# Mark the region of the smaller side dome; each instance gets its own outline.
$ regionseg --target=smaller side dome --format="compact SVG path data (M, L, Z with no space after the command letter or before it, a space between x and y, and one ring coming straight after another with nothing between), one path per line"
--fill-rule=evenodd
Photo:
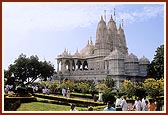
M144 55L141 59L140 57L139 64L150 64L150 62Z
M138 62L138 60L137 56L132 53L130 55L126 56L125 62Z
M74 53L73 57L80 57L81 56L79 52L78 53L78 49L77 48L75 55Z
M93 44L88 44L80 51L80 55L83 56L87 56L91 55L93 50L94 50L94 48Z
M64 56L68 56L69 54L68 55L68 50L66 50L66 47L64 51L62 54Z

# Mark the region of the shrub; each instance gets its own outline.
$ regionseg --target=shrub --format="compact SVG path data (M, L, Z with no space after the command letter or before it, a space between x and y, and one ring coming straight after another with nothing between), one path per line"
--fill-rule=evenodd
M17 109L20 105L21 104L20 100L12 100L8 101L10 100L5 100L4 103L4 110L7 111L13 111L17 110Z
M94 102L86 100L72 98L68 98L60 96L47 95L39 94L35 94L35 97L43 98L47 99L54 100L54 102L58 102L66 104L70 103L74 103L78 106L83 106L84 107L91 106L104 105L102 102Z
M17 90L17 95L21 97L27 97L31 96L30 93L33 93L33 88L27 87L18 87Z
M109 101L112 101L110 102L114 103L116 99L115 98L114 94L110 92L108 93L104 93L102 97L103 98L103 102L106 103Z

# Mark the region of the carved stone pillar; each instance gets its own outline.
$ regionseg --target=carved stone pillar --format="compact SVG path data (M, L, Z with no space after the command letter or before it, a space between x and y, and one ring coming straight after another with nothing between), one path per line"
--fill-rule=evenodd
M81 59L82 66L82 70L84 70L84 66L82 65L84 65L84 61L82 60Z
M64 58L61 62L61 71L64 72L65 72L66 68L65 66L65 62Z
M107 61L105 61L105 70L107 70Z
M57 60L57 72L59 72L59 66L60 60Z
M77 64L76 66L77 63L77 60L74 60L75 65L75 72L78 68L77 66L76 68Z
M73 60L69 60L70 64L70 68L69 66L70 71L72 71L72 64Z

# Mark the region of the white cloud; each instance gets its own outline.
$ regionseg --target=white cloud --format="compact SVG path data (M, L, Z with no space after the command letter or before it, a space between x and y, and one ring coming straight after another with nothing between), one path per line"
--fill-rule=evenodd
M164 9L163 5L154 5L150 6L149 5L145 6L139 9L131 10L130 10L126 12L122 11L124 12L119 12L118 18L120 19L124 19L126 21L124 22L131 23L138 22L147 21L153 18L161 17L163 18Z
M86 27L93 23L98 22L99 18L100 20L100 15L104 15L104 10L108 11L107 12L107 22L108 20L111 12L113 15L113 12L114 6L117 10L117 21L120 22L122 18L127 23L131 23L148 20L152 18L154 18L163 14L163 5L151 5L153 6L147 5L142 8L143 9L131 10L127 10L127 6L125 8L123 4L74 4L76 5L70 4L36 4L38 3L32 4L19 4L13 3L15 4L5 4L3 5L4 13L3 17L6 23L5 22L7 30L15 31L22 30L22 33L27 32L34 29L39 30L51 30L58 31L75 28L79 26L82 27Z

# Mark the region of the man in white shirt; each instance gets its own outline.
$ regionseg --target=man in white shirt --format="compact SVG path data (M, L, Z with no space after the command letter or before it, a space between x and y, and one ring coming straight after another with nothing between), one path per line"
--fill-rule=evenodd
M128 111L128 105L126 101L126 96L124 96L121 104L122 110L123 111Z
M66 96L66 89L64 87L62 90L62 95L65 96Z
M134 109L135 107L135 111L142 111L142 102L141 102L139 97L138 96L136 101L135 99L135 102L133 106Z
M144 98L142 100L142 108L145 108L146 104L146 100L149 104L149 100L145 98L147 97L145 95Z
M98 101L101 102L103 101L102 97L103 93L101 92L99 92L99 96Z
M116 100L115 107L117 112L118 111L122 111L122 107L121 106L122 100L120 96L118 96Z

